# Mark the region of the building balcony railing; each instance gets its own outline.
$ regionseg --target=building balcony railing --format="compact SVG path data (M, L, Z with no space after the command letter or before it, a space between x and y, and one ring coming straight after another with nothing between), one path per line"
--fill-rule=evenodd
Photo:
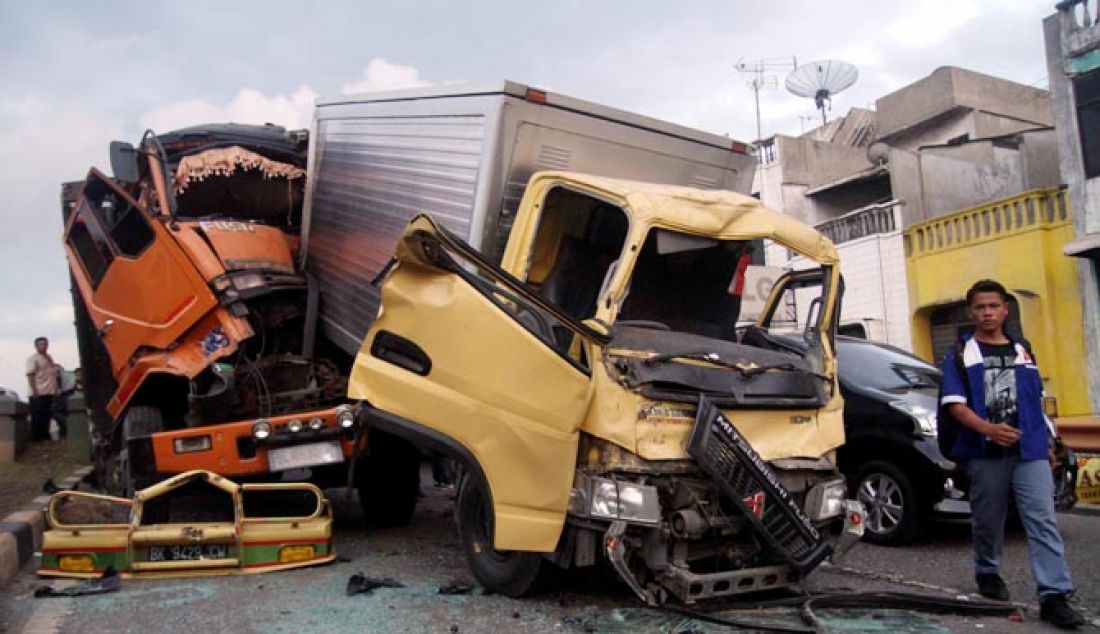
M891 232L897 229L900 225L899 213L900 205L898 201L894 200L888 202L868 206L848 213L842 216L814 225L816 229L831 240L835 244L839 244L867 236Z
M1064 187L1032 190L1019 195L994 201L911 226L904 233L904 248L906 257L912 258L946 250L994 240L1034 229L1062 224L1070 221L1070 212Z
M1063 54L1068 63L1071 58L1080 56L1100 46L1100 0L1064 0L1056 4L1056 8L1060 13L1061 35Z

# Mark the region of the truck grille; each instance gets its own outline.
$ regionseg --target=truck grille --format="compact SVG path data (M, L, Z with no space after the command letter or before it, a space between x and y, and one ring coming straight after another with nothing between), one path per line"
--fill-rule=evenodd
M796 504L777 476L715 405L704 397L700 397L695 424L688 446L688 453L696 460L700 467L718 486L723 495L734 503L768 543L803 577L810 572L833 550L823 539L819 532Z

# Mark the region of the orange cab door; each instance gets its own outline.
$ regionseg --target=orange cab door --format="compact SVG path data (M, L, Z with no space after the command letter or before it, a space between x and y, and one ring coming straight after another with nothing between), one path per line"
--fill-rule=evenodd
M89 174L75 208L66 224L65 243L71 270L91 317L110 356L112 369L116 377L140 348L164 349L178 340L197 320L218 304L215 296L166 228L100 172L94 168Z

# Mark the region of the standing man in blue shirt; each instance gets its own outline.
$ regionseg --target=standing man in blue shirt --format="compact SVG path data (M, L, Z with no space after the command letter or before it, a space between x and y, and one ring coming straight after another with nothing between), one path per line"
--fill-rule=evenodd
M1003 549L1003 536L1010 495L1014 494L1028 540L1031 568L1037 585L1041 619L1062 628L1075 628L1086 623L1083 617L1067 604L1067 596L1074 591L1055 514L1049 443L1050 434L1042 409L1042 380L1026 344L1007 335L1004 326L1009 314L1007 291L999 282L982 279L970 288L965 299L976 328L973 337L966 340L961 350L962 363L958 363L959 350L951 349L944 358L942 402L961 426L950 456L969 469L976 579L980 594L988 598L1007 601L1010 593L998 573Z

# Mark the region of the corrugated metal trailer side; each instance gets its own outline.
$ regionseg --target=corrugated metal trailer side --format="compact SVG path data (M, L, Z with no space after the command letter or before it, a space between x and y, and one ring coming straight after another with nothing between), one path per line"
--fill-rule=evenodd
M483 85L449 86L344 97L319 102L313 122L302 242L307 268L318 282L321 293L321 323L327 337L352 355L377 312L379 292L369 284L389 259L401 230L412 217L424 211L497 261L529 176L542 169L560 169L657 182L747 191L751 184L753 160L747 153L731 151L736 144L723 137L551 93L529 92L527 87L509 81Z

